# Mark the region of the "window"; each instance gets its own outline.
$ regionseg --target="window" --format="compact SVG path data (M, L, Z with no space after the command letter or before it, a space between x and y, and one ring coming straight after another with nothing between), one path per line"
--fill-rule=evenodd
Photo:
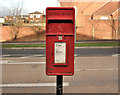
M40 18L40 14L36 14L36 18Z
M32 15L31 13L30 18L33 18L33 14Z
M108 20L108 17L100 17L101 20Z

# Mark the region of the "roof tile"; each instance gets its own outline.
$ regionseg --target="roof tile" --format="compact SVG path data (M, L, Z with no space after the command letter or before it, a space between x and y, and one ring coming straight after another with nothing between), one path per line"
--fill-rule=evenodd
M110 15L111 14L118 9L118 2L108 2L108 3L104 5L104 6L100 8L95 12L94 11L94 15Z

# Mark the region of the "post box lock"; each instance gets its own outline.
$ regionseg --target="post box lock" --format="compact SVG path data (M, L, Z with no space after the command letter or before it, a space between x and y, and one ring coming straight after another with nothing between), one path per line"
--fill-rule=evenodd
M62 35L59 35L58 38L58 40L62 40Z

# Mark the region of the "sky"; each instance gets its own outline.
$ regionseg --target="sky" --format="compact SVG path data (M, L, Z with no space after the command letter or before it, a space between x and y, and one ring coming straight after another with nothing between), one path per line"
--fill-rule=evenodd
M23 5L24 14L27 14L33 12L38 11L42 13L43 13L43 10L45 14L45 11L46 7L55 7L60 6L58 2L56 1L58 0L0 0L0 17L3 16L5 16L7 12L5 12L5 10L15 8L17 5L18 7L18 3L20 5L24 4ZM109 1L107 0L76 0L74 1L78 2L82 1L80 2L85 1L87 2L90 1L88 2L93 1L99 1L97 2L102 1ZM66 1L68 2L69 1L70 3L71 0L64 0ZM113 1L120 1L118 0L110 0ZM61 0L61 1L65 1L63 0Z
M27 12L30 13L36 11L42 12L43 14L43 10L45 14L45 11L46 7L55 7L59 6L59 2L58 4L57 0L0 0L0 11L5 8L9 8L7 9L12 8L13 8L17 6L19 5L17 4L22 5L23 5L23 9Z

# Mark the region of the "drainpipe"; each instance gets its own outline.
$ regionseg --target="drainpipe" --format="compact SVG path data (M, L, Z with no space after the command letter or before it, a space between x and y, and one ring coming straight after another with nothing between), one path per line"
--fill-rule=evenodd
M92 38L94 41L94 31L95 33L94 29L94 25L92 23ZM92 13L91 20L93 20L93 15Z
M112 27L112 39L115 39L116 38L116 30L114 29L115 26L114 25L116 23L114 21L113 15L111 14L111 20L113 20L111 21L112 24L111 24L111 27ZM114 36L114 30L115 30L115 36ZM115 38L114 37L115 37Z
M92 23L92 37L94 41L94 25Z
M116 35L116 39L119 39L119 26L118 29L115 29ZM118 10L118 16L119 16L119 12L120 8L118 7L119 8L110 15L113 16ZM119 18L118 19L118 27L119 25ZM113 18L113 17L112 16L112 18Z

